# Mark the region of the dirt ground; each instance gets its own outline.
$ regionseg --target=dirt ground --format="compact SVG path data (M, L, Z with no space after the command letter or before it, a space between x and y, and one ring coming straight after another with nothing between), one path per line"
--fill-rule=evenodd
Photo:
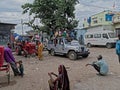
M57 69L60 64L64 64L67 68L68 73L69 77L71 90L120 90L120 84L119 86L120 80L120 65L118 62L118 58L115 53L115 49L107 49L103 47L101 48L95 47L93 48L94 47L90 48L90 54L88 58L81 58L75 61L72 61L65 57L57 56L51 56L45 51L43 52L44 56L44 59L41 61L38 60L37 57L34 57L26 58L22 56L17 56L15 55L16 60L22 60L24 65L25 70L25 74L23 78L19 76L15 77L14 77L11 69L11 80L9 86L7 83L7 77L5 72L0 72L0 90L49 90L48 82L49 76L48 77L48 72L53 72L57 73ZM109 74L106 76L100 76L96 75L97 72L92 68L94 67L87 66L89 67L85 67L85 63L86 64L90 62L98 60L96 58L98 54L102 54L104 59L106 60L109 65Z

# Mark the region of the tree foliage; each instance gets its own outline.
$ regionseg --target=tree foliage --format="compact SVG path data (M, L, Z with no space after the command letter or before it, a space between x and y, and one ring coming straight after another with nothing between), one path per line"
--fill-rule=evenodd
M23 5L22 6L23 10L23 14L28 13L33 16L33 18L30 22L26 23L29 27L30 26L35 29L36 26L37 28L41 29L40 26L36 25L34 25L34 22L36 18L39 18L40 19L40 23L42 23L45 28L43 29L47 28L46 29L55 31L57 29L66 29L70 30L74 28L78 25L78 21L75 20L75 16L74 13L75 7L74 7L78 2L78 0L34 0L34 2L32 4L28 3L27 3Z

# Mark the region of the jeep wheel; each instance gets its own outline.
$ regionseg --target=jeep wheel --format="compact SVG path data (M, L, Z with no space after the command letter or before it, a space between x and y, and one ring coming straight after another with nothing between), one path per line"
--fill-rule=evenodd
M86 58L88 57L88 54L86 55L81 56L84 58Z
M77 59L77 55L74 51L70 51L68 54L69 59L73 60Z
M106 46L108 49L112 48L112 44L108 43L107 42Z
M53 57L55 54L55 53L54 49L51 49L50 53Z

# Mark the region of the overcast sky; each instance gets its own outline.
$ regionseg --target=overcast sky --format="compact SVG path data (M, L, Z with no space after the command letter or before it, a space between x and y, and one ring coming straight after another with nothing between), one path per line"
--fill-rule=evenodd
M29 20L28 14L24 14L24 16L22 13L23 9L22 11L21 5L22 5L26 3L31 3L35 0L0 0L0 21L4 23L12 23L17 24L16 29L15 27L15 32L19 33L20 35L22 32L21 18L22 20L23 18L23 22L25 22ZM120 0L78 0L81 2L75 6L76 10L75 11L76 19L80 21L79 22L78 28L81 28L83 20L83 19L95 14L101 12L105 10L111 10L120 11ZM26 26L23 26L24 32L30 30L30 28ZM114 9L113 7L114 5Z

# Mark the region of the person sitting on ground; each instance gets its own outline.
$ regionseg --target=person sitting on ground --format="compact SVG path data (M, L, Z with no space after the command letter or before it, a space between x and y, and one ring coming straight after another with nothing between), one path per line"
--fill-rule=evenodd
M86 66L91 65L92 66L98 71L99 75L103 75L101 76L107 75L108 71L108 65L105 60L102 59L102 55L100 55L97 57L98 61L95 61L91 64L86 64Z
M64 65L60 65L58 68L58 70L59 74L57 75L54 73L52 72L47 74L50 76L50 80L48 81L50 89L51 90L70 90L69 84L69 80L68 75L66 69ZM57 77L55 80L54 80L52 76L53 75Z
M21 60L17 63L19 63L19 68L18 66L20 73L21 77L23 77L24 73L24 67L22 61Z

